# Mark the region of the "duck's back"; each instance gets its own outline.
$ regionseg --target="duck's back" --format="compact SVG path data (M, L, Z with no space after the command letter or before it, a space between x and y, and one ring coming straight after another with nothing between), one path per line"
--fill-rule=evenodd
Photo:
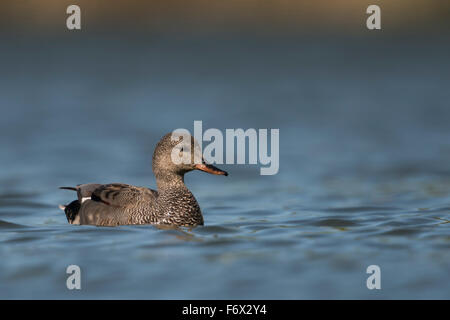
M92 192L91 199L83 202L79 211L80 219L80 224L85 224L103 226L114 226L128 224L135 224L154 223L157 219L157 215L156 202L157 192L147 188L118 183L101 185Z
M182 226L190 226L203 225L203 217L197 201L193 195L184 184L161 190L160 192L151 189L118 183L110 184L88 184L80 185L75 188L67 187L63 188L77 191L78 199L64 208L69 223L85 225L110 226L144 224L158 224Z

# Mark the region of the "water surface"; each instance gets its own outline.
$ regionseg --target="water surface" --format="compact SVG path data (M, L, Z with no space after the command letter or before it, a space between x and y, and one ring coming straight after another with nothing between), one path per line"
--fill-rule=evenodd
M288 39L278 40L200 39L180 40L151 38L143 39L124 38L59 40L51 42L27 39L5 39L1 42L0 117L0 298L23 298L228 299L395 298L450 298L450 170L449 45L441 39L344 39ZM156 187L150 166L152 150L161 136L177 127L193 130L193 120L203 120L203 128L280 128L280 172L274 176L260 176L258 166L221 166L231 174L227 178L196 172L187 174L186 182L197 198L204 213L205 226L192 229L162 230L152 226L99 227L69 225L57 205L73 200L73 193L56 189L60 186L92 182L119 182ZM82 291L69 291L66 287L66 266L78 264L82 271ZM379 264L382 274L382 290L366 289L366 267Z

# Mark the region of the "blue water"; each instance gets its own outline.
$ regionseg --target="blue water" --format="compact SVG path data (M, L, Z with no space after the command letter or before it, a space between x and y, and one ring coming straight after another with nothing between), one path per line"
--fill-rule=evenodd
M297 38L275 39L203 38L181 39L142 37L80 37L69 38L3 38L0 42L0 143L0 298L90 298L161 299L178 298L238 299L243 298L286 299L401 298L450 299L450 90L449 38ZM92 182L121 182L155 188L150 164L152 151L160 137L178 127L193 130L193 120L203 120L203 128L280 128L280 170L276 176L261 176L257 165L222 165L231 175L224 177L195 172L186 175L186 183L197 198L204 214L205 226L192 229L162 230L152 226L124 226L113 228L69 225L57 206L73 200L74 195L57 187ZM82 274L82 290L66 289L66 266L79 264ZM381 269L381 290L366 289L366 267L377 264Z

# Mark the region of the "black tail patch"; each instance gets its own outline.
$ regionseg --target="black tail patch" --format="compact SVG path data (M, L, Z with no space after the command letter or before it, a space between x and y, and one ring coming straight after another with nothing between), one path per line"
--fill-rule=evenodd
M72 224L78 215L81 205L79 201L78 200L74 200L76 201L73 201L65 207L64 211L66 215L68 222Z

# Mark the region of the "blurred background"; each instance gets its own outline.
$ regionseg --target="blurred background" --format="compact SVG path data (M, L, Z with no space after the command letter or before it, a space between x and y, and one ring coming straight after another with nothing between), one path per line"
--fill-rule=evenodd
M0 2L0 243L0 298L204 298L215 299L384 298L449 299L450 239L449 233L450 207L450 62L450 2L436 0L358 1L265 1L249 0L209 1L118 1L4 0ZM56 188L65 184L120 182L156 187L150 166L152 150L161 136L179 127L193 131L193 120L203 120L203 128L280 128L280 172L273 176L260 176L258 165L223 165L230 174L227 178L191 172L185 179L204 212L205 226L189 230L159 230L149 225L108 228L69 225L56 205L74 200L74 195ZM66 266L77 263L85 276L79 293L65 289ZM367 265L378 264L382 271L382 291L366 289ZM72 4L80 5L82 30L71 31L66 28L66 7ZM381 30L366 29L366 8L373 3L381 7Z
M313 1L287 0L233 0L221 1L193 0L188 2L179 0L157 1L132 0L128 1L88 0L69 1L61 0L36 0L8 1L0 3L1 15L1 26L10 32L41 34L46 36L64 33L64 25L65 17L60 15L70 4L78 4L83 10L83 28L87 33L102 32L111 34L125 32L154 34L203 35L221 34L274 35L278 36L325 33L330 34L360 34L366 32L364 14L368 6L372 4L380 5L383 12L383 28L390 33L401 33L416 34L431 31L441 32L449 26L448 13L450 9L450 4L444 1L435 0L425 1L421 0L373 1L350 0L332 1L323 0Z

